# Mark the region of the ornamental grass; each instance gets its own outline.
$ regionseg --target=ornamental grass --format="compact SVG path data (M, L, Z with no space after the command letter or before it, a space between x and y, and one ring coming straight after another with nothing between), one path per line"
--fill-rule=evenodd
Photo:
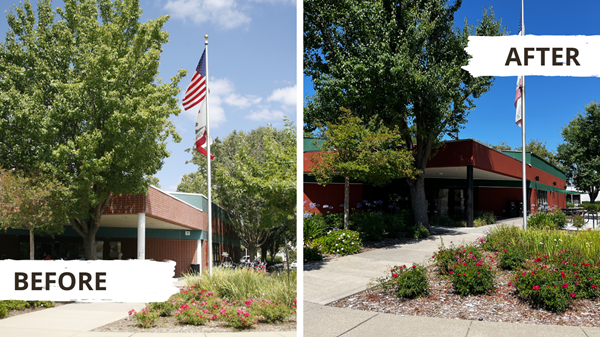
M269 300L274 303L278 303L283 304L289 307L293 306L296 298L296 284L297 275L296 271L285 273L269 275L265 273L242 268L234 270L216 267L213 270L213 276L209 277L209 273L195 274L184 274L187 286L199 289L208 289L214 292L216 296L226 299L231 302L236 301L242 302L249 298Z

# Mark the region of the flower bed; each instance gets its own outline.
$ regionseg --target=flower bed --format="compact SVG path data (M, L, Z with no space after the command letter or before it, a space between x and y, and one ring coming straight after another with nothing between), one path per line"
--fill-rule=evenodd
M532 230L523 233L513 229L501 229L471 244L459 246L441 247L432 256L433 263L427 267L427 279L420 283L429 285L428 289L422 291L422 297L404 296L410 288L403 289L401 282L396 282L395 287L385 286L391 283L379 282L367 291L333 303L333 306L373 311L436 317L550 324L561 324L581 326L600 326L595 318L600 312L599 292L600 276L600 263L591 244L600 237L600 233L583 232L575 234L536 232ZM508 247L492 251L484 251L482 247ZM570 250L563 247L586 248L583 252ZM541 240L539 246L531 242L531 238ZM549 255L540 253L541 249L553 253ZM395 297L403 298L396 301Z

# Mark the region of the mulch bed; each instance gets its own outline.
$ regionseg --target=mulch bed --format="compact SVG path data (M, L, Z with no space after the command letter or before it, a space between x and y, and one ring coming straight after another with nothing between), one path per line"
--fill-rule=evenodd
M510 272L497 269L496 261L490 263L490 257L485 259L497 273L495 278L497 289L492 295L468 296L464 297L454 294L451 279L438 275L436 266L431 265L426 267L430 286L430 296L409 300L395 298L391 292L386 292L379 289L372 289L332 302L330 306L342 308L402 315L433 317L452 319L457 319L534 324L600 327L600 300L577 299L571 309L559 314L542 309L534 309L527 303L516 297L513 293L514 288L507 286L513 276Z
M139 327L135 319L130 317L116 321L93 330L96 332L125 332L140 333L144 332L157 333L171 333L175 332L190 333L194 332L199 333L230 332L246 331L255 332L295 331L297 329L296 318L293 317L289 320L282 323L274 324L266 324L260 323L255 325L251 328L243 330L239 330L226 326L225 322L214 321L202 326L184 325L178 324L176 318L171 317L160 317L155 327L146 329Z

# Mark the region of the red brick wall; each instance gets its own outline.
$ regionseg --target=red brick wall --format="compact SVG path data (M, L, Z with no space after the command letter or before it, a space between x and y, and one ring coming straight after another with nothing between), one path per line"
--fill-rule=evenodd
M522 201L522 188L496 188L478 187L479 192L478 209L482 211L492 211L496 216L509 217L510 213L509 204L510 201Z
M335 207L329 212L334 213L338 213L343 212L343 208L338 207L344 203L344 184L331 184L324 186L314 183L304 183L304 202L303 210L307 212L317 213L319 214L326 213L322 207L326 205ZM363 188L363 184L350 184L350 201L349 201L351 208L355 208L357 203L362 202ZM319 207L315 207L311 209L309 205L311 202L322 205Z
M131 214L144 213L146 209L146 196L142 194L134 195L130 195L126 194L124 195L114 196L110 198L109 203L102 214Z

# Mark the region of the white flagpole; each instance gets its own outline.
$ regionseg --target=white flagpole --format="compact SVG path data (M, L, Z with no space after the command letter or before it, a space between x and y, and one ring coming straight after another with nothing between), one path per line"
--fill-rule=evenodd
M210 144L209 111L209 96L210 92L209 87L209 78L208 55L208 35L205 35L206 78L206 86L207 90L206 97L206 133L207 155L207 176L208 198L208 246L209 275L212 279L213 271L213 262L212 257L213 253L212 248L212 202L211 191L212 187L211 182L211 159Z
M522 92L521 102L522 106L522 172L523 208L523 227L525 231L527 228L527 211L529 208L529 204L527 200L527 194L526 157L526 135L525 112L525 76L522 77L522 84L521 88ZM522 32L522 36L526 35L525 34L524 17L524 0L522 0L521 24Z

